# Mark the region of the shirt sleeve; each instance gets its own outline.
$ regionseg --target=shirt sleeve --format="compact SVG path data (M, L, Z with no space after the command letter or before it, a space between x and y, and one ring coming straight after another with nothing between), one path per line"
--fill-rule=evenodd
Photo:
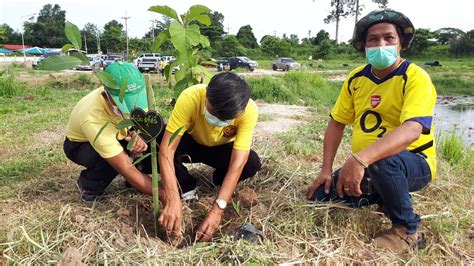
M428 74L421 69L418 70L411 76L409 75L405 89L404 100L400 117L400 122L402 123L406 121L415 121L419 123L423 126L423 134L429 134L433 119L434 106L436 102L437 93Z
M349 86L350 86L349 81L354 73L347 76L341 89L340 93L334 106L331 112L331 117L336 121L343 124L348 125L352 124L354 122L354 118L355 114L352 95Z
M98 133L103 126L103 124L99 123L86 121L81 125L81 129L89 142L102 158L110 158L115 156L119 154L123 151L123 148L119 142L116 137L117 133L115 126L111 123L108 124L97 138L96 137Z
M170 117L167 123L166 130L172 133L176 132L178 129L182 127L182 130L177 134L181 137L184 133L189 127L192 117L196 109L196 103L188 94L182 93L178 98L175 105Z
M255 103L252 99L248 105L243 116L239 125L238 126L236 138L235 137L233 148L239 150L245 151L250 150L252 143L253 138L253 134L258 118L258 109Z

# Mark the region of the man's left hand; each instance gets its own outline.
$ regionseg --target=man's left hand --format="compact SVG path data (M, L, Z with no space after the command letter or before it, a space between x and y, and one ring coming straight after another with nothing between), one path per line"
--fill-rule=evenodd
M147 144L142 140L143 139L139 136L138 135L130 150L133 153L141 153L147 150ZM131 131L127 137L124 139L127 141L131 141L132 138L138 134L134 131Z
M362 192L360 188L360 184L364 174L365 169L361 164L352 157L350 157L345 163L339 172L338 180L336 186L337 193L340 198L343 198L343 195L346 194L349 196L358 197L362 195Z
M204 220L201 224L199 228L196 233L196 241L201 242L206 242L210 241L212 237L218 228L219 224L220 224L221 220L224 210L220 209L214 204L213 206Z

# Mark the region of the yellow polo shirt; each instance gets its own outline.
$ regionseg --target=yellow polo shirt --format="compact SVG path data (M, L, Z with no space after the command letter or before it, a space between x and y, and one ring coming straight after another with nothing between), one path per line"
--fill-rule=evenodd
M94 143L93 147L99 153L102 158L110 158L119 154L124 150L118 140L124 139L127 135L127 130L125 129L118 132L115 128L115 125L123 119L112 112L101 94L104 89L105 88L101 87L94 90L80 100L73 109L69 119L66 131L66 136L70 141L77 142L88 142L92 144ZM102 132L95 142L94 141L97 134L106 122L112 120Z
M250 99L242 115L232 120L230 124L224 127L215 127L208 124L204 116L206 97L206 84L198 84L185 89L178 98L167 124L166 130L171 133L176 132L180 127L184 127L179 134L181 136L187 131L197 143L210 147L224 144L234 141L233 148L239 150L250 150L252 144L253 132L257 122L258 116L258 109L254 101Z

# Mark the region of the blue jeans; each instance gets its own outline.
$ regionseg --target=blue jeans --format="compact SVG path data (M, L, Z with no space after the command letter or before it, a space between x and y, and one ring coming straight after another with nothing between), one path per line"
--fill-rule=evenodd
M336 191L336 186L339 169L333 173L332 183L329 194L324 193L324 186L319 187L313 195L311 200L322 201L328 201L343 202L354 208L375 204L383 206L393 224L402 225L408 229L407 233L412 234L416 232L420 221L420 217L413 210L411 199L409 192L418 191L427 185L431 179L431 173L423 154L417 154L406 151L380 160L370 165L366 170L361 184L361 188L364 193L359 197L351 197L345 194L343 198L339 198Z

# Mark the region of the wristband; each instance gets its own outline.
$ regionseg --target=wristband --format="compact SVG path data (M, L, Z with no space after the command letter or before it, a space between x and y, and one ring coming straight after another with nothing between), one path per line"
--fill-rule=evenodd
M352 153L353 158L358 162L365 168L368 168L369 164L360 158L356 153Z

